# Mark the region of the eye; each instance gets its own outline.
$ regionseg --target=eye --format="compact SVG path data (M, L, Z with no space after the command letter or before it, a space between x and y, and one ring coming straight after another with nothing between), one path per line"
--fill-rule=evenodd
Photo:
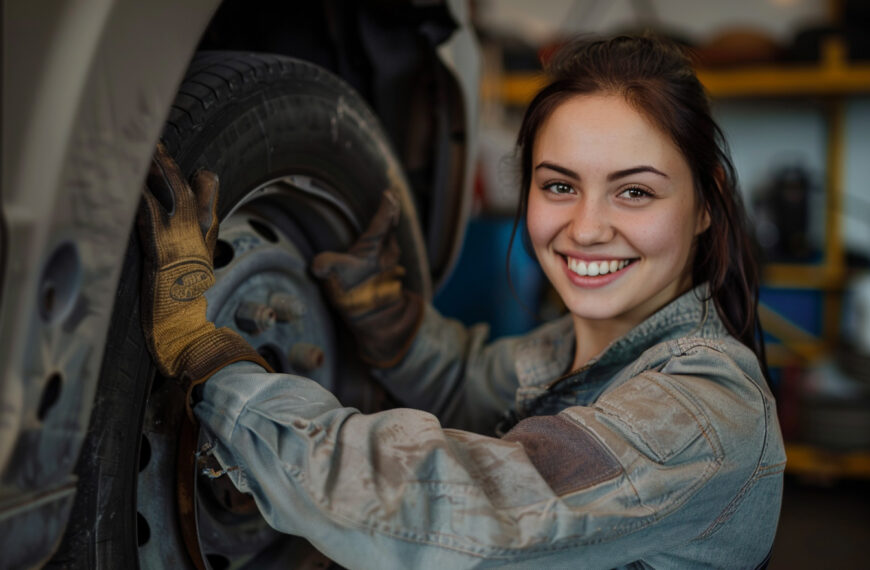
M638 186L631 186L622 190L619 194L619 196L634 202L642 201L654 197L653 193L646 189Z
M541 188L554 194L560 195L573 193L574 189L569 185L562 182L550 182L550 183L543 184Z

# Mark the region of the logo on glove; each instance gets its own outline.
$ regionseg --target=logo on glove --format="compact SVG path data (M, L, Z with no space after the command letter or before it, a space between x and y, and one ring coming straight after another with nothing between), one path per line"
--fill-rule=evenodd
M195 299L202 295L214 282L214 278L211 273L203 270L193 270L177 278L170 288L170 296L177 301L190 301Z

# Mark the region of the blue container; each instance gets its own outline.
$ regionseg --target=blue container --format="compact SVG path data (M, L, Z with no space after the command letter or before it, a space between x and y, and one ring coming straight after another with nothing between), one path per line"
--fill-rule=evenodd
M481 217L469 222L459 259L451 275L434 297L434 305L442 314L459 320L467 325L486 321L491 327L492 338L525 333L540 324L535 316L538 311L542 290L546 281L537 261L526 253L522 245L518 228L511 256L511 274L516 294L511 290L506 274L506 258L514 219Z

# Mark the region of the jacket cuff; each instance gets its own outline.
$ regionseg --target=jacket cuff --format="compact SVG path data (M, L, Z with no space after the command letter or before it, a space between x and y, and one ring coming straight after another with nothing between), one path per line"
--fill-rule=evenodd
M187 346L179 359L181 363L181 382L186 395L185 399L188 415L193 419L191 406L194 389L205 382L218 371L231 364L242 361L246 361L256 363L268 372L274 372L271 367L260 354L237 333L226 327L214 330L196 339Z

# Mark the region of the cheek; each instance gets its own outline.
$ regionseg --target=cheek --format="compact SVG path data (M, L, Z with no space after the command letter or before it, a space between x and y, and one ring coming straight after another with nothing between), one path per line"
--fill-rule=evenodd
M694 239L694 220L679 213L665 213L661 215L627 224L623 227L629 228L630 238L638 249L646 255L664 258L679 259L683 258L690 249Z
M532 192L529 197L526 219L526 227L535 249L546 245L552 237L553 231L553 225L552 216L548 215L546 206L540 198L536 198Z

